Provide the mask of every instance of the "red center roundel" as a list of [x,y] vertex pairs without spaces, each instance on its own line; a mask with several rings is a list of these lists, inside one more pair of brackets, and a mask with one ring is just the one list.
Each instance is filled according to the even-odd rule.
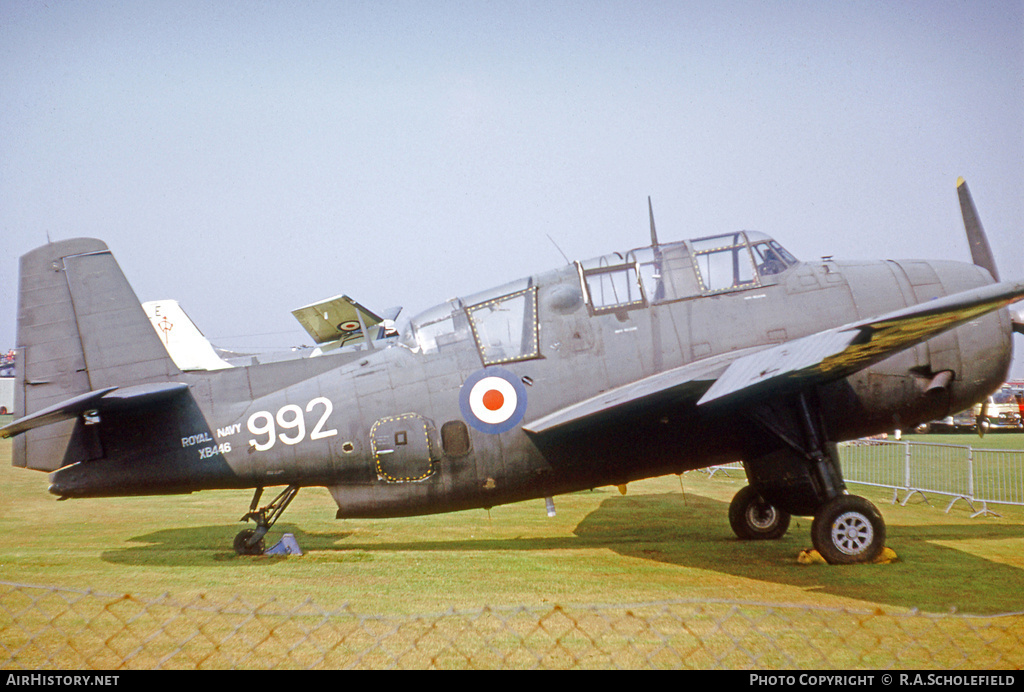
[[483,394],[482,401],[484,407],[491,411],[497,411],[503,407],[505,396],[496,389],[490,389]]

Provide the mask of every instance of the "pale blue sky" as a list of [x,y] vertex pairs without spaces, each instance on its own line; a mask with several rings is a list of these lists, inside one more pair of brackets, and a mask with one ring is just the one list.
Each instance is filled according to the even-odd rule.
[[141,299],[177,298],[213,342],[230,347],[293,345],[310,341],[289,311],[343,292],[375,309],[404,304],[407,316],[437,303],[564,263],[548,235],[572,258],[586,258],[648,242],[647,195],[652,196],[660,235],[664,241],[747,228],[768,232],[800,258],[969,258],[955,193],[957,176],[967,177],[1004,278],[1024,277],[1024,2],[599,2],[352,2],[37,2],[1,0],[0,10],[0,349],[15,345],[17,256],[51,238],[95,236],[108,242]]

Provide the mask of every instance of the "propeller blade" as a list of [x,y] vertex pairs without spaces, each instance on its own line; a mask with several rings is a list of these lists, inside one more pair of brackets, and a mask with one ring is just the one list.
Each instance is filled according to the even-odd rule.
[[957,190],[973,263],[989,271],[993,279],[998,282],[999,278],[994,259],[970,192],[965,180],[961,176],[957,182]]

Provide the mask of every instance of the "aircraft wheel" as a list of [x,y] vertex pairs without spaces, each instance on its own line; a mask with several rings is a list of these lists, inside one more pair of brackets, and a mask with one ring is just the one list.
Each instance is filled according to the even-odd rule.
[[774,540],[782,537],[788,529],[790,522],[790,514],[779,509],[763,500],[753,486],[746,486],[735,495],[729,507],[729,521],[734,532],[741,540]]
[[265,551],[265,541],[261,538],[253,547],[246,544],[255,533],[255,529],[245,529],[238,533],[234,540],[233,546],[236,553],[240,555],[262,555]]
[[884,520],[876,507],[866,499],[852,495],[841,495],[826,503],[814,517],[811,529],[813,546],[829,564],[854,564],[871,562],[880,554],[884,546],[886,531]]

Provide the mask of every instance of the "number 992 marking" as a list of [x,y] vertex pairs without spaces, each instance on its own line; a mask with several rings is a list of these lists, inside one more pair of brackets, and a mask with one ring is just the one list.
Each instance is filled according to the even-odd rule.
[[[257,451],[266,451],[273,447],[278,440],[287,445],[295,445],[302,441],[306,434],[306,425],[303,411],[298,405],[288,404],[278,410],[276,416],[267,411],[256,411],[247,420],[247,430],[257,437],[266,436],[264,440],[250,439],[248,444]],[[324,397],[316,397],[305,406],[305,413],[311,413],[316,406],[323,406],[324,410],[309,436],[310,441],[338,435],[336,429],[323,430],[325,425],[334,408],[330,400]],[[278,427],[283,431],[278,434]]]

